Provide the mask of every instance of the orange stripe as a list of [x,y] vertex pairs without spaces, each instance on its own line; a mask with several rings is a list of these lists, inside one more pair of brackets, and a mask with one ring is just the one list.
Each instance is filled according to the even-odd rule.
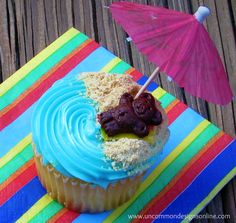
[[[224,134],[221,130],[217,135],[208,142],[195,156],[186,164],[184,168],[180,170],[180,171],[163,190],[158,193],[157,196],[152,199],[139,214],[141,215],[145,215],[152,206],[156,203],[163,197],[165,196],[167,192],[171,190],[184,174],[194,165],[197,160],[201,159],[207,151],[215,142],[221,138]],[[133,223],[140,222],[138,221],[140,220],[136,219],[131,222]]]
[[55,222],[69,210],[65,208],[62,208],[62,209],[50,218],[47,222],[48,223],[54,223]]
[[0,116],[2,116],[5,114],[14,107],[21,103],[22,100],[36,88],[51,75],[61,66],[64,64],[72,57],[93,41],[94,40],[88,39],[77,48],[68,55],[62,59],[59,63],[47,72],[41,77],[36,81],[25,91],[17,98],[10,104],[1,111],[0,112]]
[[140,79],[143,75],[133,67],[129,68],[125,73],[127,73],[131,76],[134,81],[136,81]]
[[174,106],[175,108],[175,106],[179,101],[180,100],[176,99],[170,103],[165,109],[166,113],[168,113]]
[[20,175],[27,169],[32,165],[34,164],[34,160],[33,158],[31,159],[20,168],[15,171],[9,178],[0,185],[0,192],[6,187]]
[[136,69],[132,67],[130,68],[126,71],[125,72],[125,73],[130,74]]

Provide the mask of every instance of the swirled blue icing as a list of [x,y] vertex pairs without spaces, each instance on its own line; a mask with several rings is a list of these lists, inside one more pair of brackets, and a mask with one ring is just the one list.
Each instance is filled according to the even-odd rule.
[[71,77],[62,79],[54,83],[54,84],[38,101],[32,117],[32,129],[33,141],[36,146],[37,152],[42,155],[44,164],[50,164],[59,171],[66,176],[78,178],[85,181],[105,188],[108,184],[127,177],[128,175],[127,171],[120,170],[116,171],[112,169],[111,163],[104,156],[102,145],[103,142],[101,137],[100,126],[96,121],[96,105],[94,101],[86,96],[86,88],[83,80],[78,80],[76,75]]

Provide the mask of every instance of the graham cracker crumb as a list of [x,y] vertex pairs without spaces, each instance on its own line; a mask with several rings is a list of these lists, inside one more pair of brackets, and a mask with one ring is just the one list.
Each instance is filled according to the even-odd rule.
[[113,169],[117,170],[122,169],[127,170],[133,167],[137,167],[134,169],[136,170],[132,169],[132,175],[148,168],[152,163],[144,163],[148,160],[162,150],[163,146],[166,142],[169,136],[169,131],[166,127],[165,131],[161,131],[158,138],[157,142],[154,146],[150,146],[150,144],[143,140],[139,139],[122,138],[115,141],[108,141],[104,143],[104,151],[107,157],[113,161],[112,164]]
[[79,77],[79,79],[82,79],[85,83],[87,92],[87,96],[91,98],[99,104],[99,111],[102,112],[110,109],[118,105],[121,95],[127,92],[131,93],[133,96],[137,93],[140,88],[140,87],[137,83],[133,81],[131,76],[127,74],[119,75],[121,74],[112,74],[91,72],[89,73],[82,73]]
[[[146,160],[147,158],[151,156],[152,152],[150,149],[150,146],[146,141],[137,139],[122,138],[115,141],[109,141],[104,143],[105,153],[110,159],[122,164],[122,168],[125,169],[129,168],[130,165],[134,165]],[[115,163],[113,163],[113,168],[115,168]]]

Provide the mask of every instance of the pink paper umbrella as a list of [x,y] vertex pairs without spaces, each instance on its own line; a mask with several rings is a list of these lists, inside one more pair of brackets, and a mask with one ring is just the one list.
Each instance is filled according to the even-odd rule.
[[110,5],[110,10],[114,19],[122,26],[129,35],[140,51],[147,56],[147,58],[158,66],[140,92],[144,91],[149,83],[160,70],[166,73],[172,78],[182,87],[191,94],[206,100],[210,102],[222,105],[228,104],[232,99],[232,92],[224,68],[217,50],[204,27],[202,24],[204,19],[210,14],[209,9],[201,5],[196,13],[192,15],[163,8],[127,2],[118,2]]

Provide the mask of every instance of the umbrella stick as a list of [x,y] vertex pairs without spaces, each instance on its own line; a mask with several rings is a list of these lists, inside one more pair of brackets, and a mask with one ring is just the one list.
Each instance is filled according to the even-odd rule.
[[136,93],[135,99],[141,95],[139,94],[142,94],[146,89],[150,83],[156,76],[159,72],[160,68],[158,66],[153,72],[151,75],[142,87],[137,94]]

